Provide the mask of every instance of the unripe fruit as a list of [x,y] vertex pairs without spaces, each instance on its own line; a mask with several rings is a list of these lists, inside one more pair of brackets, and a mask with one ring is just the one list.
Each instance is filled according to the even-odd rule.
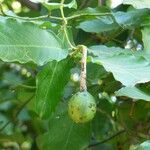
[[89,93],[86,91],[82,92],[79,92],[72,96],[68,103],[69,109],[68,108],[69,115],[74,122],[79,123],[84,123],[89,121],[93,119],[96,112],[96,105],[94,97]]

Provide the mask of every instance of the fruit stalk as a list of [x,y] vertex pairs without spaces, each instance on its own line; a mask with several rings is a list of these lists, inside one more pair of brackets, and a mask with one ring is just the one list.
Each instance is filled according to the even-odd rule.
[[87,47],[83,45],[81,45],[82,55],[81,63],[81,67],[80,82],[80,91],[86,91],[87,90],[86,81],[86,66],[87,52]]

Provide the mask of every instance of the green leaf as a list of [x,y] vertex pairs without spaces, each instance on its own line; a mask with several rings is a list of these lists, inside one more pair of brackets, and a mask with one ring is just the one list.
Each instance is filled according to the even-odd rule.
[[37,82],[36,101],[36,110],[42,118],[48,118],[55,109],[55,108],[60,100],[61,100],[62,93],[64,89],[65,85],[66,85],[70,78],[70,70],[72,66],[72,62],[70,59],[66,59],[59,62],[54,61],[47,64],[43,70],[38,74],[37,78]]
[[96,19],[88,20],[80,23],[77,27],[78,28],[79,28],[85,31],[86,32],[90,32],[97,33],[109,31],[116,30],[118,26],[116,23],[114,23],[112,18],[110,17],[102,17],[98,19]]
[[97,106],[97,110],[101,110],[99,111],[97,111],[96,115],[92,123],[93,134],[94,134],[96,139],[101,139],[101,140],[106,138],[107,136],[108,138],[108,133],[113,135],[115,131],[114,124],[114,120],[107,116],[111,116],[112,111],[114,111],[114,109],[112,103],[111,103],[106,99],[100,99],[99,104]]
[[148,0],[123,0],[123,4],[127,4],[134,5],[132,6],[138,9],[149,8],[150,8],[150,1]]
[[91,63],[88,63],[87,66],[87,84],[90,85],[94,85],[99,83],[100,79],[104,79],[102,78],[106,77],[107,73],[103,67],[99,65]]
[[145,89],[141,89],[136,87],[124,87],[115,93],[117,94],[115,95],[120,96],[124,96],[128,97],[138,100],[142,99],[140,100],[150,101],[150,92],[148,93],[143,90]]
[[115,19],[118,24],[124,28],[128,29],[129,28],[133,28],[138,27],[143,25],[142,23],[146,21],[146,19],[145,18],[149,16],[150,12],[150,10],[146,9],[143,9],[139,10],[131,10],[127,12],[118,11],[118,12],[113,13]]
[[43,135],[41,135],[37,138],[37,142],[39,149],[40,150],[63,150],[82,150],[86,147],[88,146],[90,138],[91,131],[90,128],[90,124],[77,124],[71,121],[72,120],[68,117],[68,113],[66,109],[66,104],[62,104],[61,107],[59,107],[54,116],[50,119],[49,128],[48,132]]
[[142,31],[142,38],[144,45],[144,50],[148,51],[149,53],[150,51],[150,35],[149,37],[150,33],[150,25],[149,27],[145,27]]
[[55,60],[59,61],[67,57],[67,51],[63,49],[61,43],[57,37],[53,32],[49,31],[39,28],[36,24],[29,22],[25,22],[18,20],[8,18],[4,17],[0,17],[0,57],[3,61],[10,62],[17,61],[21,63],[26,63],[31,61],[39,65],[43,65],[50,61]]
[[[87,8],[81,11],[79,11],[72,16],[80,16],[84,18],[80,20],[79,19],[79,23],[77,27],[78,28],[79,28],[87,32],[101,33],[99,32],[101,32],[114,30],[118,28],[118,24],[114,21],[114,18],[110,11],[110,10],[105,7],[101,7],[97,8]],[[87,17],[88,15],[88,19]]]
[[77,9],[77,4],[76,0],[72,0],[70,3],[65,5],[64,7],[72,8]]
[[150,26],[150,14],[149,16],[145,16],[143,22],[142,22],[141,26]]
[[[50,10],[59,9],[61,7],[61,3],[54,3],[46,2],[41,3],[49,10],[52,11]],[[66,8],[72,8],[77,9],[77,5],[76,0],[72,0],[71,2],[67,4],[63,4],[63,7]]]
[[137,147],[136,150],[149,150],[150,148],[150,140],[148,140],[144,142]]
[[[113,47],[108,48],[110,47],[102,46],[92,46],[89,51],[90,52],[95,56],[91,58],[93,63],[97,63],[101,65],[103,65],[106,70],[106,71],[114,73],[113,74],[115,79],[121,82],[123,85],[128,86],[133,86],[138,83],[142,83],[149,82],[150,80],[150,62],[145,58],[144,57],[145,52],[134,52],[127,50],[119,48]],[[149,56],[150,58],[149,54],[147,54],[147,58]]]
[[111,15],[111,13],[110,9],[107,9],[109,8],[102,6],[98,6],[100,7],[93,8],[89,7],[82,10],[79,10],[68,16],[71,17],[82,17],[82,19],[87,20],[85,19],[97,18],[95,17],[100,16]]
[[[146,9],[138,10],[133,10],[126,12],[120,11],[116,12],[112,12],[104,7],[99,7],[101,8],[89,8],[78,12],[78,14],[80,17],[85,15],[87,16],[82,19],[80,19],[77,27],[87,32],[92,32],[96,33],[105,32],[116,30],[120,28],[126,28],[126,29],[135,27],[136,26],[141,26],[145,24],[146,20],[145,18],[149,16],[150,12],[150,10]],[[86,17],[89,16],[88,18]],[[77,17],[77,14],[76,15]]]
[[[71,45],[69,44],[64,31],[62,27],[61,26],[61,31],[60,29],[57,35],[61,40],[62,43],[64,48],[66,49],[70,49],[68,50],[73,49],[69,46]],[[74,40],[73,39],[73,35],[72,31],[70,27],[69,26],[66,30],[68,37],[71,43],[71,44],[75,46]]]
[[[4,115],[5,114],[0,113],[0,128],[1,130],[4,126],[4,125],[8,123],[9,119],[10,118],[6,118],[8,117]],[[11,123],[9,124],[8,124],[7,128],[5,128],[1,131],[3,131],[3,133],[11,134],[12,132],[12,128],[13,128]],[[11,104],[9,102],[7,103],[0,104],[0,111],[8,111],[9,106],[7,105]],[[1,140],[2,135],[0,133],[0,143],[2,139],[4,139],[3,137]]]

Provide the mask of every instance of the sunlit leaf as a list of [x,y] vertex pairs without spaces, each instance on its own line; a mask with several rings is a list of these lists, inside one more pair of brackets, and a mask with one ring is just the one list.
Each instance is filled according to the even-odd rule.
[[[104,66],[104,67],[108,72],[112,72],[116,80],[120,81],[120,82],[126,86],[133,86],[138,83],[142,83],[149,82],[150,80],[150,63],[147,59],[143,57],[142,53],[138,52],[132,52],[128,50],[123,49],[114,47],[108,47],[104,46],[100,45],[102,46],[93,46],[89,48],[92,50],[88,50],[95,56],[93,57],[92,58],[92,62],[97,63]],[[149,54],[146,55],[149,56]]]
[[144,38],[142,38],[144,45],[144,49],[149,52],[150,52],[150,35],[149,37],[150,33],[150,25],[149,27],[145,27],[142,31],[142,37]]
[[0,59],[4,61],[9,62],[17,61],[21,63],[33,62],[39,65],[41,65],[45,64],[50,61],[55,60],[59,61],[60,60],[64,59],[67,55],[67,50],[63,50],[61,43],[54,33],[50,31],[45,30],[38,27],[38,25],[28,22],[23,22],[19,20],[12,19],[1,17],[0,20]]
[[55,109],[58,103],[61,99],[63,92],[65,86],[69,80],[70,76],[70,70],[72,66],[72,63],[70,59],[68,59],[58,62],[54,61],[47,64],[43,70],[38,74],[37,78],[37,82],[36,101],[36,110],[42,118],[48,118]]
[[150,101],[150,91],[149,93],[145,91],[143,90],[145,89],[141,89],[136,87],[124,87],[115,93],[117,94],[115,95],[120,96],[124,96],[132,98],[136,100],[140,100],[141,98],[141,100]]
[[57,150],[82,150],[87,147],[90,139],[90,125],[89,123],[83,124],[77,124],[71,121],[71,120],[68,115],[68,113],[66,109],[66,104],[62,104],[57,110],[53,116],[50,120],[49,127],[49,131],[43,135],[42,135],[37,138],[37,142],[39,147],[39,150],[48,150],[52,149]]

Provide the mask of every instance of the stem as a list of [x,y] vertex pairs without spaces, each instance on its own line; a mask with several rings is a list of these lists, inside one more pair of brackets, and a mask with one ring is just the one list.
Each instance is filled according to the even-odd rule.
[[83,45],[79,45],[80,50],[82,50],[82,55],[81,64],[81,68],[80,83],[80,91],[86,91],[87,90],[86,79],[86,66],[87,52],[87,47]]
[[133,118],[134,110],[136,102],[133,98],[133,100],[131,105],[131,109],[129,115],[132,119]]
[[36,86],[31,86],[23,84],[21,84],[11,87],[12,89],[19,88],[34,89],[36,89]]
[[64,14],[64,8],[63,10],[64,5],[64,1],[66,0],[61,0],[61,3],[60,10],[63,22],[63,27],[64,33],[66,37],[67,41],[69,45],[72,49],[76,49],[75,48],[70,41],[67,33],[67,25],[68,23],[66,18]]
[[135,29],[132,29],[127,38],[125,42],[124,47],[126,45],[128,41],[133,39],[133,34],[134,36]]
[[5,14],[2,14],[8,17],[19,19],[31,21],[34,20],[39,20],[48,18],[58,20],[62,20],[62,18],[53,16],[46,15],[32,18],[27,17],[13,16]]
[[92,144],[87,147],[90,148],[95,146],[100,145],[107,142],[111,140],[117,136],[118,136],[123,133],[127,131],[124,129],[120,131],[108,138],[103,140],[103,141]]
[[0,5],[0,10],[3,16],[5,16],[18,19],[27,20],[32,20],[30,21],[35,20],[37,20],[49,18],[51,19],[62,20],[62,18],[54,16],[50,16],[49,14],[47,15],[45,15],[37,17],[32,18],[28,17],[27,17],[13,16],[9,15],[4,12],[1,4]]
[[84,16],[99,16],[112,15],[111,13],[90,13],[92,14],[86,13],[81,13],[79,14],[67,17],[66,18],[68,21],[73,19],[78,18]]
[[61,4],[60,9],[62,18],[64,23],[63,24],[63,25],[67,25],[67,21],[65,17],[63,8],[64,6],[64,1],[66,0],[61,0]]

